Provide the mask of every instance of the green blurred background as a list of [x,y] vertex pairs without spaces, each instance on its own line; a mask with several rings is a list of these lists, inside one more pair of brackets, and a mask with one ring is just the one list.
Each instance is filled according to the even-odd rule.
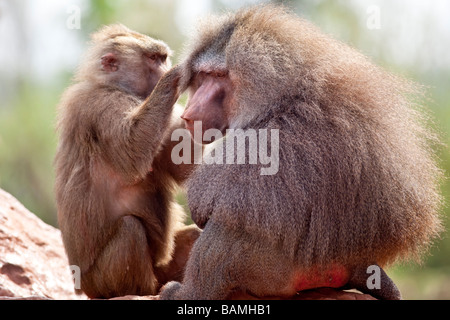
[[[173,63],[179,61],[184,41],[199,18],[210,12],[218,13],[250,4],[265,1],[185,0],[84,1],[80,0],[0,0],[0,187],[14,195],[29,209],[48,223],[57,226],[53,187],[54,176],[52,164],[56,146],[55,123],[55,108],[63,91],[70,83],[72,75],[86,46],[90,33],[103,24],[120,22],[135,30],[165,40],[175,52]],[[282,2],[294,9],[298,14],[312,21],[328,33],[357,48],[385,67],[423,84],[429,88],[427,107],[432,113],[436,127],[446,145],[450,145],[450,25],[450,1],[444,0],[298,0]],[[446,231],[436,243],[422,265],[398,265],[389,272],[397,283],[406,299],[450,299],[450,240]],[[448,202],[442,210],[445,226],[448,226],[450,181],[445,180],[441,189]],[[448,178],[450,170],[450,153],[448,147],[443,147],[439,152],[442,167]],[[177,198],[184,204],[184,197],[181,193]]]

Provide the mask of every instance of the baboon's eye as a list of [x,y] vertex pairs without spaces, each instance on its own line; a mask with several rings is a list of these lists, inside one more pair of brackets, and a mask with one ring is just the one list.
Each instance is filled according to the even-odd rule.
[[227,76],[228,72],[224,70],[223,71],[219,71],[215,72],[215,76],[219,78],[223,78],[223,77]]

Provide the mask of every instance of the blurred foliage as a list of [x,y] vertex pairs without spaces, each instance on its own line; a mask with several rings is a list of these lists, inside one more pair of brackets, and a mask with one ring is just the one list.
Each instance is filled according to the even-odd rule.
[[176,54],[179,54],[184,40],[179,30],[177,29],[174,12],[177,1],[140,0],[128,1],[121,0],[117,1],[98,0],[90,2],[90,5],[82,19],[83,31],[87,35],[99,28],[99,26],[114,23],[121,23],[139,32],[147,34],[152,37],[164,40]]
[[20,94],[9,104],[10,108],[0,108],[0,187],[12,194],[17,198],[30,210],[52,225],[56,225],[56,213],[53,192],[53,184],[54,176],[52,166],[56,145],[56,139],[54,130],[55,108],[58,101],[59,92],[55,90],[51,91],[26,82],[21,85],[19,90]]
[[[10,92],[4,97],[0,97],[0,187],[14,195],[28,208],[50,224],[56,225],[56,216],[53,191],[54,174],[52,164],[56,148],[55,122],[56,106],[62,92],[70,83],[70,78],[73,70],[64,70],[52,81],[40,83],[22,72],[7,81],[0,73],[0,80]],[[375,44],[376,36],[369,37],[363,32],[364,26],[350,1],[318,0],[276,1],[284,3],[293,8],[299,14],[315,22],[320,28],[369,55],[378,63],[428,86],[431,100],[427,103],[445,144],[450,146],[450,70],[425,70],[392,64],[388,51],[383,50],[385,40],[381,38]],[[79,36],[85,47],[90,33],[104,24],[120,22],[138,31],[165,40],[175,52],[174,63],[178,60],[184,42],[186,30],[181,30],[177,22],[177,0],[162,1],[152,0],[116,1],[99,0],[82,3],[82,27]],[[398,283],[405,298],[412,299],[450,299],[450,240],[447,232],[436,243],[422,266],[412,265],[402,265],[392,270],[393,279]],[[209,7],[212,11],[221,12],[229,8],[235,9],[247,1],[210,0]],[[443,182],[442,190],[447,202],[443,211],[444,225],[449,226],[450,208],[448,204],[450,192],[450,180]],[[450,170],[450,153],[448,147],[443,147],[439,152],[441,164],[448,178]],[[188,211],[185,196],[181,191],[177,196],[178,202]],[[15,9],[23,10],[23,4]]]

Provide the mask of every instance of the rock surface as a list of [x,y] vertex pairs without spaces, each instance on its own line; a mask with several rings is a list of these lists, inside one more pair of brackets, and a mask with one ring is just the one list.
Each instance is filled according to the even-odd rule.
[[[21,203],[8,193],[0,189],[0,300],[19,299],[33,300],[40,299],[86,299],[85,295],[75,295],[74,290],[74,284],[62,242],[60,230],[46,224],[24,207]],[[349,292],[326,288],[302,292],[291,298],[301,300],[373,300],[374,298],[368,295],[353,292]],[[114,300],[157,300],[159,296],[127,296],[114,298]],[[233,299],[238,299],[254,300],[252,296],[240,293],[233,295]]]
[[46,224],[28,210],[10,194],[0,189],[0,299],[22,298],[31,299],[82,299],[87,297],[74,294],[74,285],[62,242],[59,230]]
[[[360,292],[338,290],[331,288],[321,288],[317,289],[300,292],[295,296],[294,296],[287,300],[378,300],[373,297],[369,295],[358,293]],[[110,300],[158,300],[158,296],[138,296],[128,295],[130,296],[117,297]],[[230,298],[233,300],[261,300],[251,295],[242,293],[236,293]],[[268,297],[263,300],[282,300],[281,298],[277,297]]]

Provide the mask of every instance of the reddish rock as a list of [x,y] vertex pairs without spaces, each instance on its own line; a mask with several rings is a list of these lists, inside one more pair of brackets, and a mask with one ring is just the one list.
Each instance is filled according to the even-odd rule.
[[59,230],[46,224],[28,210],[11,195],[0,189],[0,299],[20,298],[35,299],[82,299],[87,297],[74,294],[74,285],[62,242]]

